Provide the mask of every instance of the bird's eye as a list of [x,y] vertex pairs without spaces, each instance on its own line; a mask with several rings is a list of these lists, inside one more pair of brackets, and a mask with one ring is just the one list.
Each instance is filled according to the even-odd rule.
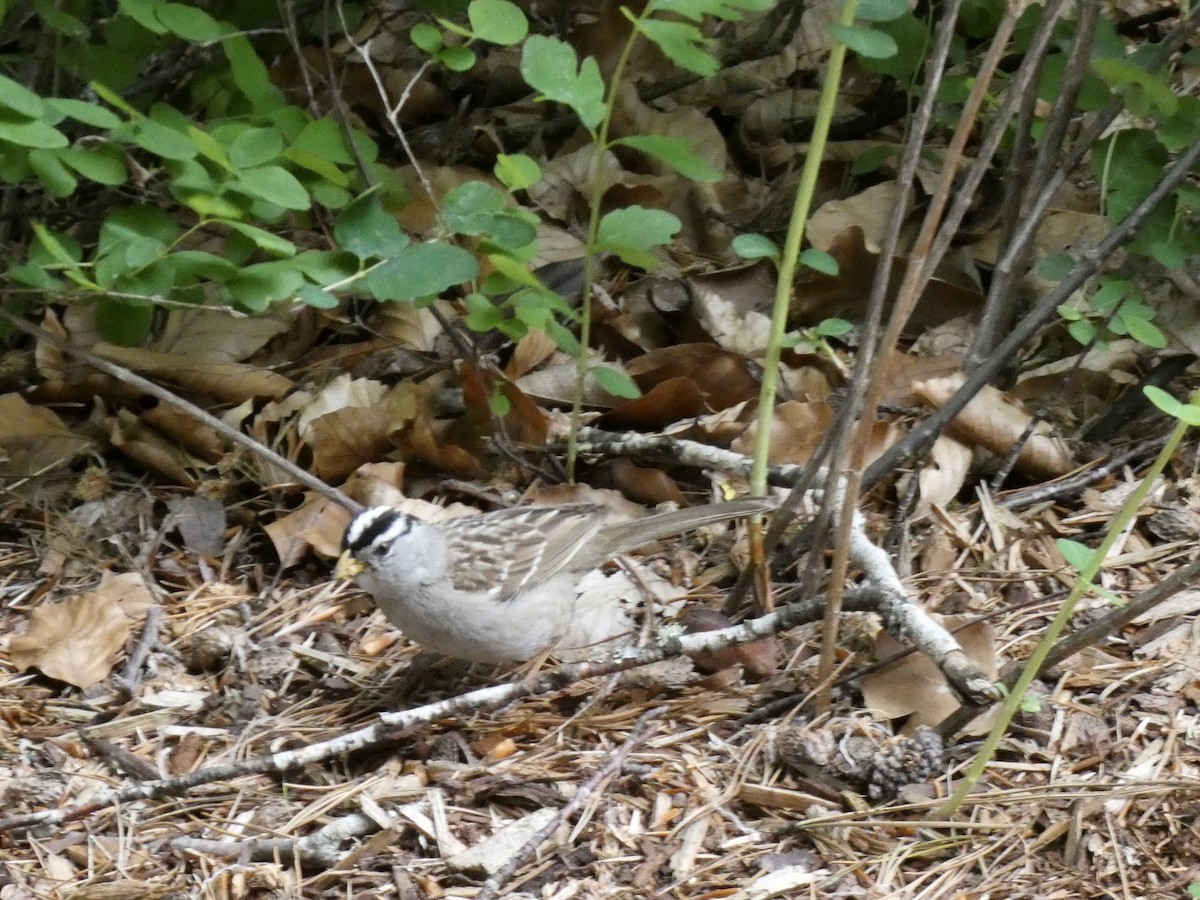
[[388,548],[387,545],[380,544],[371,547],[371,555],[377,558],[381,558],[385,556]]

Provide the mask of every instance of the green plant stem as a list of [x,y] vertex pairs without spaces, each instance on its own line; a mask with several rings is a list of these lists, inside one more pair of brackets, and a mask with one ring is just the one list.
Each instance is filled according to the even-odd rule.
[[[967,772],[950,798],[931,815],[940,818],[948,817],[958,809],[985,771],[1033,679],[1037,676],[1056,640],[1069,621],[1077,602],[1091,587],[1108,553],[1133,519],[1156,479],[1170,461],[1189,426],[1184,421],[1179,421],[1157,457],[1136,488],[1129,496],[1110,524],[1102,541],[1080,573],[1078,579],[1027,661],[1021,674],[1002,704],[999,716]],[[1200,404],[1200,390],[1191,396],[1191,404]]]
[[[771,427],[779,377],[779,369],[799,254],[821,164],[835,109],[846,52],[846,45],[836,40],[831,51],[811,139],[797,191],[780,261],[767,351],[763,361],[763,375],[757,414],[755,443],[750,478],[750,496],[766,496]],[[842,8],[841,25],[852,25],[858,0],[847,0]]]
[[639,34],[638,28],[632,27],[609,82],[604,114],[593,142],[596,149],[592,179],[589,218],[584,257],[580,306],[580,349],[576,360],[577,376],[572,402],[570,427],[568,435],[566,453],[566,476],[569,483],[574,483],[578,452],[580,420],[589,364],[588,352],[590,343],[592,284],[595,259],[595,249],[601,215],[601,205],[604,183],[604,172],[606,157],[609,150],[608,135],[621,79]]

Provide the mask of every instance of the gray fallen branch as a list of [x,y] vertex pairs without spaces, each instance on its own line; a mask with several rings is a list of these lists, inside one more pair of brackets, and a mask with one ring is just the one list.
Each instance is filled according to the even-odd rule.
[[[113,807],[159,797],[180,795],[197,786],[258,774],[278,774],[366,748],[395,737],[400,732],[459,714],[496,708],[527,696],[553,693],[584,679],[608,675],[687,654],[718,651],[766,637],[786,629],[820,620],[824,612],[824,597],[783,606],[771,613],[719,631],[668,636],[652,647],[621,649],[611,659],[565,665],[533,678],[484,688],[409,710],[381,714],[377,723],[327,741],[232,763],[200,769],[185,775],[144,782],[102,792],[87,804],[0,818],[0,833],[18,831],[76,821]],[[859,587],[848,590],[842,608],[852,612],[877,612],[894,636],[911,639],[940,666],[953,690],[973,705],[983,705],[996,699],[996,687],[958,658],[962,650],[943,651],[943,630],[906,599],[876,589]]]
[[263,838],[229,841],[183,837],[172,840],[169,845],[180,855],[191,853],[224,859],[256,862],[282,860],[288,863],[299,862],[303,868],[311,870],[328,870],[340,861],[342,845],[347,842],[380,831],[380,824],[364,813],[352,813],[328,823],[309,835],[299,838]]
[[[595,427],[581,426],[579,430],[579,453],[628,458],[655,465],[680,465],[694,468],[722,471],[748,476],[752,463],[751,458],[742,454],[694,441],[662,435],[646,435],[634,432],[609,432]],[[790,487],[804,467],[799,464],[771,465],[768,469],[768,481],[775,486]],[[565,434],[552,436],[565,439]]]

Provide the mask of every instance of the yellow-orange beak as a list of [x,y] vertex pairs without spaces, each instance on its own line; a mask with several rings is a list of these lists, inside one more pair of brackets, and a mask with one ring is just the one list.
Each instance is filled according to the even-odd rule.
[[350,555],[349,551],[344,551],[339,558],[333,573],[336,579],[352,579],[364,571],[365,567],[361,562]]

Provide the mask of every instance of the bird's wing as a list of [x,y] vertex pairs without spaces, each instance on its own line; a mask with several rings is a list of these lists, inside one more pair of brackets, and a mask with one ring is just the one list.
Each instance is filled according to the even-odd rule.
[[570,565],[573,559],[588,542],[593,539],[604,523],[603,511],[597,506],[581,504],[561,507],[531,507],[510,509],[438,522],[456,561],[454,586],[461,591],[482,591],[490,594],[498,601],[507,600],[524,589],[544,582]]

